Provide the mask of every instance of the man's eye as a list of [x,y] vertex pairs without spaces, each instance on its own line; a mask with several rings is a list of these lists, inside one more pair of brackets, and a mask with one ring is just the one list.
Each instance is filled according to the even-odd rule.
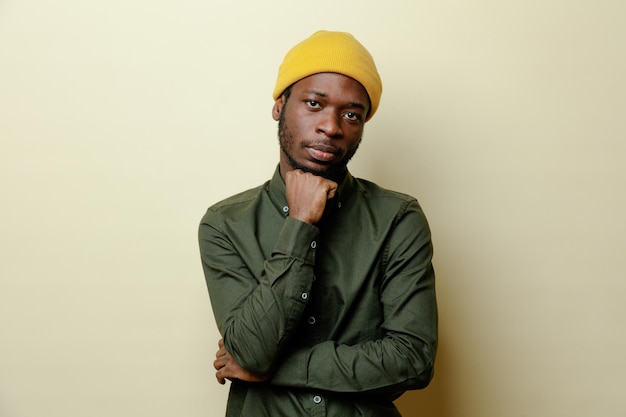
[[352,121],[359,121],[361,120],[361,116],[359,114],[352,112],[348,112],[344,114],[346,118]]
[[320,103],[314,100],[307,100],[306,102],[308,106],[308,107],[313,108],[318,108],[320,107]]

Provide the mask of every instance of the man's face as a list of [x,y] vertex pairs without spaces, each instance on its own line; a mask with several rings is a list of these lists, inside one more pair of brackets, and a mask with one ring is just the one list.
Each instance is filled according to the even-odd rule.
[[299,169],[334,180],[340,179],[345,172],[347,163],[355,153],[360,143],[364,127],[364,122],[370,107],[370,102],[366,91],[362,85],[350,77],[334,73],[320,73],[305,78],[292,85],[289,98],[282,95],[276,102],[273,108],[273,118],[279,122],[279,130],[278,134],[281,148],[280,164],[281,174],[294,169]]

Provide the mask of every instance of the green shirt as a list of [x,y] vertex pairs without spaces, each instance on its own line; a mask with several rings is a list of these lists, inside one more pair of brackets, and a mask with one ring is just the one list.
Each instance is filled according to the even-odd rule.
[[263,185],[236,195],[210,207],[202,220],[199,231],[201,257],[214,315],[228,351],[243,368],[256,375],[273,375],[269,381],[260,383],[232,382],[227,407],[227,417],[372,416],[400,416],[392,401],[406,390],[424,388],[431,381],[437,341],[437,313],[431,239],[428,224],[418,202],[412,197],[384,189],[370,182],[347,175],[340,185],[336,197],[328,203],[323,219],[314,226],[289,217],[284,183],[277,169],[272,179]]

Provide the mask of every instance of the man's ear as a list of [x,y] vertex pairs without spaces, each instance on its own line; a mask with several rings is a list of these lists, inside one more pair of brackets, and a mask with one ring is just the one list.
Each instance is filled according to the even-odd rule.
[[273,106],[272,111],[272,116],[275,121],[277,121],[280,119],[280,115],[283,109],[285,102],[285,95],[283,94],[276,100]]

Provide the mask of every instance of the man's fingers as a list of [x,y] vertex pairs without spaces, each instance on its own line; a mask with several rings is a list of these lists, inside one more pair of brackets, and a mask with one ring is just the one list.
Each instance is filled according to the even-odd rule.
[[336,187],[333,187],[329,189],[327,193],[327,199],[330,200],[330,199],[335,198],[334,197],[336,193],[337,189]]
[[228,363],[230,359],[230,357],[226,355],[222,355],[217,357],[213,364],[215,369],[218,370],[224,368]]
[[285,178],[287,203],[289,207],[289,216],[310,224],[316,224],[321,218],[323,214],[328,200],[334,197],[338,187],[337,183],[317,175],[299,170],[294,170],[286,173]]
[[259,382],[268,380],[270,377],[261,377],[251,374],[240,366],[232,357],[225,348],[222,339],[217,344],[221,347],[216,354],[216,358],[213,363],[213,365],[216,371],[216,378],[218,383],[223,385],[228,380],[239,379],[244,381],[253,382]]
[[216,359],[213,364],[216,371],[216,379],[219,384],[224,385],[227,379],[223,375],[227,360],[227,355],[228,353],[224,345],[223,339],[219,339],[218,344],[219,349],[216,353]]
[[218,346],[219,348],[217,352],[216,353],[216,358],[219,358],[227,354],[228,353],[224,345],[223,339],[220,339],[218,342]]

